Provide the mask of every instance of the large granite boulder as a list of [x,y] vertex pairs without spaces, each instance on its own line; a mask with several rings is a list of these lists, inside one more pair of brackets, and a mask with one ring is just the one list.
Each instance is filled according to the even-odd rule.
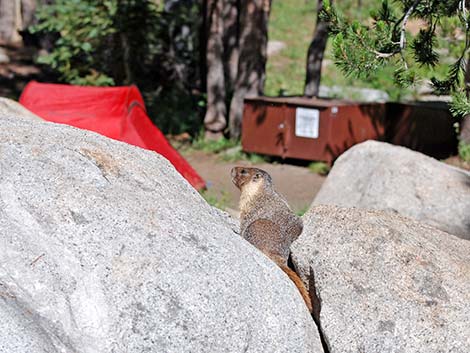
[[16,118],[0,120],[0,317],[0,353],[71,352],[78,353],[117,352],[322,352],[318,332],[296,288],[281,270],[230,228],[230,222],[208,205],[192,187],[177,173],[168,161],[156,154],[82,130],[50,123],[33,123]]
[[34,121],[44,121],[40,117],[30,111],[19,103],[11,99],[3,97],[0,97],[0,118],[17,117],[25,120]]
[[394,211],[402,215],[413,218],[465,239],[470,239],[470,173],[443,163],[417,152],[401,147],[374,141],[367,141],[353,147],[338,158],[321,189],[314,200],[313,205],[318,205],[322,204]]
[[330,353],[360,352],[365,353],[390,353],[394,352],[433,353],[444,352],[463,353],[470,352],[470,242],[453,236],[429,226],[401,216],[383,211],[341,208],[334,206],[315,206],[304,217],[304,232],[292,246],[292,259],[301,276],[313,290],[320,305],[319,323]]

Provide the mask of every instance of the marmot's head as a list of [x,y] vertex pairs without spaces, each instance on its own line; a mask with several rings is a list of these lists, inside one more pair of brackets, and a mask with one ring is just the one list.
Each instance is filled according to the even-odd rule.
[[265,171],[257,168],[243,167],[234,167],[231,171],[232,181],[239,189],[243,191],[243,188],[249,184],[257,189],[262,186],[263,187],[272,187],[272,180],[270,175]]

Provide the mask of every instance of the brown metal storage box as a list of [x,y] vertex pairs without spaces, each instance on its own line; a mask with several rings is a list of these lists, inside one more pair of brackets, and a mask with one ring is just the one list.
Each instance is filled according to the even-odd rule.
[[331,163],[342,153],[354,144],[370,139],[383,140],[384,132],[385,105],[379,103],[363,104],[337,100],[317,99],[312,99],[297,97],[284,97],[276,98],[260,97],[251,99],[245,99],[244,113],[242,125],[242,146],[244,151],[290,158],[323,161]]
[[415,102],[411,103],[387,103],[386,108],[386,128],[385,141],[394,144],[404,146],[431,156],[438,159],[443,159],[449,156],[457,153],[457,133],[453,125],[455,121],[452,117],[447,104],[444,102]]

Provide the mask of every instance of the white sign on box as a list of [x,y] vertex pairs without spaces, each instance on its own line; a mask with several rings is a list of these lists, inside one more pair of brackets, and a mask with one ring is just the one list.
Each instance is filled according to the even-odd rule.
[[295,126],[295,135],[299,137],[314,138],[318,138],[319,134],[319,116],[320,118],[319,110],[316,109],[298,108],[296,109]]

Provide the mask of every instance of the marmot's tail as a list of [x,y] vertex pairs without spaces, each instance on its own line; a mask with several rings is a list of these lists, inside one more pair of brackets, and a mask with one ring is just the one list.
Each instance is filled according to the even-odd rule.
[[281,269],[285,272],[292,281],[295,284],[304,300],[307,307],[310,313],[314,312],[313,311],[313,308],[309,294],[302,281],[296,272],[295,272],[287,266],[282,264],[283,265],[279,265]]

